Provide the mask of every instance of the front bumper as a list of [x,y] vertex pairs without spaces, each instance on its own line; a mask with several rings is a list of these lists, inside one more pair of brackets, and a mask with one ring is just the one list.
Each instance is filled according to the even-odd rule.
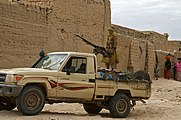
[[11,85],[0,84],[0,96],[3,97],[14,97],[18,96],[23,88],[23,86]]

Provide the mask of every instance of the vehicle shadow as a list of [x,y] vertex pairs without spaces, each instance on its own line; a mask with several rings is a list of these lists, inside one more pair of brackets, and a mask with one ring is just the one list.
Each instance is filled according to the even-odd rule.
[[[88,117],[93,116],[91,117],[95,116],[99,116],[103,118],[112,118],[109,112],[104,111],[98,114],[89,114],[85,112],[80,113],[82,112],[80,112],[76,113],[78,112],[72,113],[74,112],[67,112],[59,111],[61,112],[49,111],[44,111],[40,112],[38,115],[30,116],[32,117],[34,118],[39,117],[53,116],[58,117],[62,116],[77,117]],[[7,115],[10,117],[20,117],[24,116],[26,119],[26,116],[23,115],[16,109],[15,109],[11,111],[0,111],[0,116]],[[28,115],[27,118],[28,117],[29,117]]]

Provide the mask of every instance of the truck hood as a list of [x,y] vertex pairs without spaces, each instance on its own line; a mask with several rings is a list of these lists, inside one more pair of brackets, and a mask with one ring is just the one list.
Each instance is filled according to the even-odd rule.
[[51,73],[49,74],[57,72],[57,71],[50,70],[38,68],[14,68],[12,69],[2,69],[1,68],[0,73],[11,74],[20,74],[25,75],[32,74],[36,75],[35,74],[47,75],[47,73]]

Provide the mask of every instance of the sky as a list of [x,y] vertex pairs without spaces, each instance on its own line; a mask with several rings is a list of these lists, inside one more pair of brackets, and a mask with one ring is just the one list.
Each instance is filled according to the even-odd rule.
[[160,33],[160,34],[167,33],[169,34],[169,40],[181,40],[181,0],[110,0],[111,2],[111,18],[112,24],[114,24],[141,31],[154,31]]

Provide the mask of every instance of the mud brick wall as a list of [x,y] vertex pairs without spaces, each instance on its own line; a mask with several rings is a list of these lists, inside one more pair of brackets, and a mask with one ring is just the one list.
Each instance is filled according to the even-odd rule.
[[167,50],[170,52],[178,51],[179,49],[180,47],[181,49],[181,43],[180,45],[181,42],[180,41],[176,41],[172,40],[171,42],[171,40],[169,41],[168,42]]
[[152,41],[154,45],[154,48],[157,50],[167,50],[167,49],[166,45],[167,47],[168,38],[168,34],[166,33],[162,34],[152,31],[141,31],[135,30],[121,26],[115,25],[114,24],[112,25],[118,33],[131,37],[144,40]]
[[117,26],[119,25],[112,24],[112,27],[114,27],[115,31],[123,35],[128,36],[134,38],[140,39],[149,40],[151,39],[149,34],[144,34],[143,32],[136,30],[128,28],[121,26]]
[[166,33],[162,34],[152,31],[141,31],[145,34],[148,34],[150,38],[149,37],[150,41],[152,41],[153,42],[155,50],[162,50],[166,51],[167,50],[168,38],[169,35]]
[[127,69],[127,67],[129,63],[129,55],[130,49],[132,38],[128,38],[127,36],[122,35],[118,33],[119,34],[116,34],[118,38],[117,43],[117,53],[119,61],[119,63],[117,65],[117,70],[120,71],[125,72],[129,71]]
[[[86,38],[95,44],[100,45],[104,47],[107,34],[107,30],[111,23],[110,19],[110,1],[108,0],[72,0],[74,1],[66,0],[22,0],[20,1],[26,4],[31,4],[35,5],[42,6],[42,4],[49,6],[50,6],[50,10],[47,13],[48,17],[49,37],[49,44],[50,48],[54,48],[53,52],[54,51],[73,51],[88,52],[92,52],[92,47],[88,46],[83,42],[82,42],[80,38],[78,38],[73,34],[79,34]],[[49,50],[47,51],[51,51],[53,50]]]
[[152,41],[147,34],[144,34],[138,31],[119,26],[113,25],[112,25],[117,33],[118,35],[118,46],[117,51],[120,61],[120,62],[118,65],[118,69],[119,69],[124,72],[130,72],[129,67],[133,68],[132,69],[132,72],[135,72],[139,70],[146,70],[150,75],[152,79],[153,77],[154,68],[155,62],[155,56],[154,49],[155,51],[154,45]]
[[89,46],[82,42],[80,38],[78,38],[73,34],[80,34],[95,44],[99,45],[104,46],[106,38],[107,32],[107,26],[110,26],[110,5],[109,0],[76,0],[72,1],[68,0],[55,0],[54,2],[54,6],[52,7],[53,11],[49,13],[48,18],[49,16],[49,25],[48,23],[50,34],[50,41],[55,41],[49,46],[55,48],[55,51],[60,50],[60,48],[64,51],[77,51],[88,52],[92,52],[92,47]]
[[131,65],[134,69],[134,71],[140,70],[144,70],[145,66],[146,50],[146,46],[145,42],[136,40],[132,40],[131,45],[130,55]]
[[132,40],[131,44],[130,53],[130,66],[134,67],[133,68],[134,73],[135,72],[139,70],[143,70],[147,71],[150,75],[152,78],[153,76],[155,61],[154,47],[152,43],[149,41],[138,40],[140,39],[136,40]]
[[156,60],[155,55],[155,48],[153,47],[155,47],[153,43],[149,41],[147,44],[147,53],[148,53],[146,57],[147,61],[146,59],[146,63],[148,67],[147,66],[147,71],[152,78],[154,75],[154,68]]
[[27,4],[31,5],[35,5],[43,7],[48,7],[46,6],[50,7],[54,5],[53,4],[54,0],[13,0],[16,1]]
[[[92,47],[87,45],[73,34],[77,33],[81,34],[92,42],[98,45],[104,46],[107,34],[108,34],[107,30],[111,23],[110,20],[110,4],[109,0],[76,0],[72,1],[68,0],[53,0],[53,4],[51,0],[50,0],[51,6],[47,5],[43,3],[46,6],[42,6],[42,3],[40,0],[22,0],[18,1],[14,0],[4,0],[0,2],[0,63],[1,61],[0,68],[25,67],[31,66],[38,57],[38,53],[42,47],[46,52],[61,51],[71,51],[92,52]],[[101,57],[99,57],[100,62]]]
[[15,4],[11,4],[3,2],[0,2],[0,68],[4,68],[19,67],[31,66],[36,59],[37,53],[41,48],[46,46],[47,45],[48,37],[48,30],[45,11],[42,9],[41,11],[33,6],[27,6]]
[[158,51],[157,53],[158,59],[158,64],[159,72],[159,76],[162,77],[164,76],[164,65],[166,60],[165,59],[165,52]]
[[7,0],[1,0],[1,3],[7,3],[9,1]]
[[[110,25],[111,25],[110,10],[110,4],[109,0],[76,0],[72,1],[68,0],[55,0],[54,2],[54,6],[52,7],[53,11],[52,12],[50,11],[48,15],[48,24],[50,33],[49,36],[49,46],[50,48],[54,48],[54,51],[70,51],[83,52],[87,52],[92,53],[92,47],[83,42],[80,38],[77,37],[73,34],[78,34],[83,35],[83,37],[87,39],[91,42],[97,45],[101,46],[105,46],[107,34],[108,34],[107,30]],[[101,66],[105,66],[100,62],[102,58],[100,54],[98,57],[99,65]],[[53,41],[55,42],[50,42]]]

